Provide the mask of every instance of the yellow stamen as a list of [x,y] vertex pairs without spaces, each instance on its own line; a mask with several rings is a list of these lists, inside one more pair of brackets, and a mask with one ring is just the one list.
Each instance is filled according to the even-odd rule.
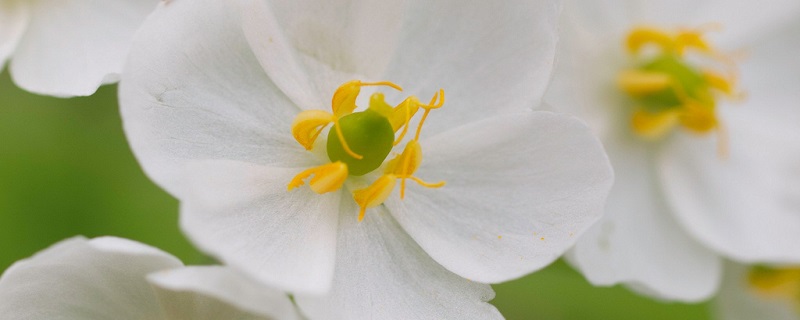
[[772,268],[756,267],[749,272],[748,281],[752,288],[759,294],[765,297],[770,298],[787,300],[794,305],[794,307],[800,309],[800,268]]
[[[650,45],[659,50],[643,55],[647,60],[635,69],[622,71],[618,79],[618,86],[636,101],[638,106],[634,112],[631,123],[634,132],[646,138],[656,138],[664,135],[678,124],[692,132],[704,134],[715,130],[718,136],[718,154],[724,158],[728,152],[728,136],[715,111],[717,95],[722,93],[729,97],[741,97],[743,94],[735,89],[736,77],[734,58],[720,53],[703,38],[706,32],[721,29],[720,24],[708,24],[697,28],[666,31],[651,27],[639,27],[632,30],[626,39],[626,47],[632,54],[639,54],[643,47]],[[690,50],[722,63],[728,69],[725,74],[697,68],[683,57]]]
[[316,193],[321,194],[338,190],[341,188],[348,175],[348,170],[346,165],[341,162],[335,162],[308,169],[296,175],[288,184],[287,189],[289,191],[304,184],[303,180],[313,175],[309,183],[310,188]]
[[412,179],[424,187],[433,188],[438,188],[444,186],[446,182],[429,183],[424,181],[417,177],[413,176],[422,161],[422,150],[417,140],[410,140],[401,154],[388,162],[385,168],[385,174],[394,176],[401,179],[400,199],[404,199],[405,189],[405,183],[406,179]]
[[410,96],[404,100],[393,109],[391,114],[388,118],[394,130],[396,131],[400,129],[400,127],[405,126],[409,123],[411,118],[415,115],[419,108],[421,104],[418,99],[414,96]]
[[[440,89],[438,93],[433,96],[430,102],[426,105],[420,105],[421,108],[422,106],[425,110],[418,126],[416,132],[414,140],[419,140],[420,133],[424,123],[429,113],[433,109],[437,109],[443,106],[445,101],[445,97],[444,90]],[[436,103],[437,98],[440,100]]]
[[389,119],[395,132],[402,126],[403,130],[393,144],[395,145],[399,144],[405,136],[407,134],[411,118],[416,114],[421,104],[415,96],[411,96],[399,104],[394,109],[392,114]]
[[395,158],[389,161],[384,169],[384,173],[396,175],[401,177],[410,175],[414,173],[422,161],[422,154],[421,147],[417,140],[410,140],[407,144],[402,153]]
[[650,113],[640,109],[634,112],[631,122],[631,125],[634,131],[639,135],[645,138],[654,139],[661,137],[678,124],[680,113],[676,111],[656,113]]
[[664,52],[668,52],[676,54],[680,56],[684,55],[687,49],[693,49],[708,54],[713,54],[715,50],[703,39],[703,34],[711,28],[700,28],[696,29],[680,30],[674,33],[667,32],[653,27],[639,27],[634,29],[630,32],[626,41],[626,46],[629,52],[633,53],[637,53],[645,46],[649,44],[655,45]]
[[395,89],[399,91],[403,91],[402,87],[390,81],[379,81],[377,82],[363,82],[362,81],[361,86],[388,86]]
[[[370,98],[368,111],[378,113],[383,128],[375,133],[384,137],[395,134],[402,128],[399,137],[392,141],[394,146],[402,140],[410,130],[410,122],[420,108],[424,108],[425,112],[418,125],[414,139],[410,140],[401,154],[385,163],[385,173],[367,187],[353,192],[354,201],[360,206],[359,221],[363,220],[366,210],[382,204],[389,196],[397,183],[397,179],[401,179],[401,198],[404,197],[406,179],[410,179],[427,188],[438,188],[444,186],[446,182],[429,183],[413,175],[422,162],[422,150],[418,141],[421,130],[431,110],[442,107],[445,99],[444,92],[441,88],[433,96],[428,104],[423,104],[414,96],[410,96],[394,107],[387,104],[382,93],[376,92]],[[313,148],[314,142],[328,124],[333,123],[336,136],[342,144],[334,149],[334,155],[329,154],[329,159],[339,159],[345,153],[356,159],[365,158],[353,152],[345,140],[340,124],[340,119],[354,113],[357,108],[356,101],[362,86],[388,86],[398,90],[403,90],[400,86],[388,81],[372,82],[363,82],[355,80],[341,85],[332,96],[332,113],[317,110],[301,112],[296,118],[292,126],[292,133],[296,140],[307,149]],[[351,163],[344,160],[304,170],[297,175],[286,185],[289,191],[303,185],[307,178],[310,189],[319,194],[340,190],[352,170],[352,174],[360,175],[373,170],[376,166],[367,170],[358,166],[362,163]],[[386,130],[385,123],[380,117],[385,117],[393,131]],[[375,148],[388,147],[388,138]],[[374,113],[365,113],[360,116],[375,117]]]
[[411,176],[407,178],[410,179],[416,182],[422,186],[428,188],[438,188],[443,187],[446,183],[445,181],[441,181],[436,183],[431,183],[424,181],[421,179],[415,176]]
[[635,70],[626,70],[621,72],[618,78],[618,83],[619,87],[632,96],[642,96],[664,90],[673,85],[673,79],[669,74],[660,72],[655,72]]
[[641,49],[643,47],[648,44],[655,44],[663,50],[666,51],[671,51],[674,47],[674,41],[671,34],[664,32],[659,29],[650,27],[637,27],[630,32],[626,40],[626,46],[629,52],[634,53],[638,53]]
[[296,116],[292,124],[292,133],[297,142],[303,146],[307,150],[311,150],[315,141],[324,128],[326,126],[335,120],[334,116],[327,112],[319,110],[308,110],[302,112]]
[[714,51],[710,45],[703,39],[704,30],[685,30],[677,33],[674,40],[675,46],[675,50],[677,54],[682,55],[686,52],[686,49],[694,49],[704,53],[710,53]]
[[713,109],[710,108],[704,105],[693,103],[684,104],[684,109],[679,119],[681,124],[686,128],[697,133],[706,133],[716,128],[718,123],[715,115]]
[[421,104],[415,96],[408,97],[395,107],[393,108],[387,103],[385,102],[383,94],[378,92],[373,94],[370,98],[370,106],[369,108],[385,116],[389,121],[392,127],[395,132],[403,126],[403,130],[398,138],[394,141],[393,145],[397,145],[403,138],[408,130],[408,125],[411,119],[418,110]]
[[406,179],[413,175],[421,163],[422,161],[422,150],[416,139],[408,142],[401,155],[389,162],[386,169],[391,169],[390,173],[396,174],[401,180],[401,185],[400,198],[404,199],[405,190],[406,182],[405,184]]
[[[418,101],[416,97],[412,96],[405,100],[399,105],[395,109],[394,115],[390,120],[397,131],[400,125],[404,125],[403,131],[393,144],[396,145],[400,143],[407,133],[410,120],[420,107],[424,108],[426,110],[423,115],[422,120],[417,130],[417,135],[415,140],[418,140],[419,132],[424,121],[431,109],[440,108],[444,102],[444,91],[440,89],[440,91],[434,94],[434,95],[428,104],[423,104]],[[441,100],[438,104],[436,101],[441,95]]]
[[355,102],[360,92],[360,88],[364,86],[389,86],[402,92],[402,88],[398,85],[392,82],[387,81],[371,82],[362,82],[358,80],[353,80],[341,85],[335,92],[332,98],[332,109],[335,116],[341,117],[352,113],[357,107]]
[[364,217],[366,209],[375,207],[383,203],[387,199],[394,187],[397,179],[392,175],[383,175],[367,188],[356,190],[353,194],[354,201],[361,207],[358,218],[358,221],[362,221]]
[[734,90],[734,86],[733,84],[735,80],[733,77],[726,77],[716,72],[710,70],[706,70],[703,72],[703,76],[709,86],[716,89],[721,91],[727,95],[731,96],[735,96]]

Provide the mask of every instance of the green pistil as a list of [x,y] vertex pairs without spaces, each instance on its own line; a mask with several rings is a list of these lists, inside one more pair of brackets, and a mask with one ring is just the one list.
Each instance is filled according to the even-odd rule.
[[381,165],[392,149],[394,140],[394,131],[388,119],[383,115],[371,109],[350,114],[339,119],[339,124],[349,147],[357,154],[364,157],[360,160],[353,158],[344,150],[334,127],[329,132],[327,146],[328,157],[332,162],[341,161],[348,165],[349,175],[360,176],[373,171]]

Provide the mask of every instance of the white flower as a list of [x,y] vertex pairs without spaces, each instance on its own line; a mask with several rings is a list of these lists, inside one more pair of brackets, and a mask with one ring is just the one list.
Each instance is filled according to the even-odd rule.
[[728,262],[725,266],[725,274],[719,294],[714,300],[715,314],[716,318],[722,320],[800,320],[800,267],[748,267]]
[[2,0],[0,4],[0,71],[9,57],[11,77],[17,85],[26,90],[41,94],[66,97],[92,95],[100,85],[116,82],[122,69],[133,35],[144,19],[156,6],[157,0]]
[[[799,1],[777,1],[767,3],[747,1],[607,1],[603,2],[575,1],[564,9],[561,58],[545,100],[561,111],[573,114],[587,121],[604,143],[617,175],[604,216],[569,253],[570,261],[582,271],[592,283],[605,286],[623,282],[638,291],[662,298],[693,301],[709,297],[717,288],[721,274],[720,255],[742,262],[800,262],[800,161],[800,113],[796,107],[800,97],[800,65],[794,54],[800,50],[800,37],[796,36]],[[687,87],[695,93],[683,95],[674,88],[687,88],[686,77],[697,81]],[[669,111],[650,111],[673,98],[682,102],[666,105]],[[678,61],[670,67],[646,65],[658,57],[663,63]],[[740,48],[748,53],[741,63],[735,55]],[[740,66],[740,79],[725,73]],[[641,43],[652,45],[632,55]],[[644,92],[655,89],[661,97]],[[633,99],[622,88],[641,98]],[[737,88],[745,92],[743,97],[737,96]],[[626,40],[631,52],[625,52]],[[707,30],[722,26],[720,31]]]
[[285,294],[255,283],[230,269],[216,266],[196,267],[184,267],[178,259],[158,249],[130,240],[112,237],[102,237],[89,240],[81,237],[75,237],[60,242],[27,259],[19,261],[7,269],[0,278],[0,312],[4,319],[28,320],[53,319],[97,320],[104,319],[175,319],[213,320],[222,319],[300,319],[292,303]]
[[[498,318],[496,309],[485,302],[494,296],[488,284],[516,278],[553,262],[597,218],[611,181],[610,167],[600,145],[584,125],[573,119],[545,112],[533,112],[548,81],[554,52],[556,4],[549,1],[516,1],[469,3],[458,1],[316,1],[268,2],[257,0],[234,2],[176,0],[162,6],[146,21],[135,41],[120,86],[120,99],[126,134],[147,174],[181,201],[181,227],[204,251],[275,286],[296,293],[297,302],[311,318],[357,319]],[[329,102],[334,92],[352,94],[352,88],[336,89],[349,80],[391,80],[405,87],[402,93],[430,97],[442,87],[447,97],[444,106],[431,112],[418,143],[425,157],[408,172],[416,177],[447,183],[439,189],[424,188],[408,178],[404,200],[399,200],[400,181],[390,194],[392,179],[381,175],[389,164],[361,177],[349,176],[337,163],[330,167],[322,133],[310,153],[293,138],[293,129],[306,134],[314,132],[306,121],[330,121]],[[380,180],[380,193],[361,202],[368,209],[362,222],[352,192]],[[287,191],[289,181],[311,167],[319,169],[310,183],[320,195],[303,185]],[[385,99],[396,105],[405,97],[387,87]],[[415,117],[407,138],[414,136]]]

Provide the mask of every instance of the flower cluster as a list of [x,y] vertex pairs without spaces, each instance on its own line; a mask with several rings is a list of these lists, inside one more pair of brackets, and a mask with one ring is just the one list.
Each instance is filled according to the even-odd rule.
[[28,91],[60,97],[90,95],[101,85],[119,81],[118,93],[124,133],[146,176],[180,201],[180,225],[185,236],[218,265],[189,267],[159,249],[119,237],[69,238],[9,267],[0,278],[0,314],[20,319],[503,319],[490,300],[496,295],[489,285],[513,280],[538,270],[563,257],[595,286],[623,284],[638,293],[662,300],[697,302],[718,295],[719,316],[725,319],[800,318],[800,108],[800,64],[794,54],[800,51],[800,3],[778,0],[767,6],[740,0],[722,3],[526,0],[471,2],[456,1],[260,0],[105,0],[0,0],[0,64],[8,60],[13,81]]

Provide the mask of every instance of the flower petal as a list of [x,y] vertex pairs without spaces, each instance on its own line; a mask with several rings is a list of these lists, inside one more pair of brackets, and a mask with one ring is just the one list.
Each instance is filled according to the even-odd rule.
[[6,61],[12,55],[16,48],[18,43],[26,28],[30,18],[27,3],[19,1],[0,1],[0,71],[2,71]]
[[668,145],[660,164],[661,174],[665,192],[681,223],[694,236],[705,244],[733,259],[743,262],[800,262],[800,254],[796,248],[800,240],[800,214],[799,210],[800,200],[800,145],[796,135],[777,137],[767,132],[740,126],[729,130],[731,145],[729,156],[722,160],[715,150],[716,146],[712,138],[699,142],[697,137],[683,137]]
[[296,300],[302,311],[312,319],[503,319],[495,307],[486,302],[494,297],[492,289],[487,285],[469,281],[447,271],[434,261],[403,231],[386,210],[381,207],[369,212],[363,221],[357,222],[356,215],[358,208],[351,200],[348,195],[344,195],[341,204],[339,240],[337,249],[339,253],[332,290],[326,296],[296,295]]
[[190,267],[163,271],[151,274],[147,277],[148,281],[153,284],[162,306],[166,312],[168,319],[204,320],[230,319],[277,320],[291,320],[300,319],[294,306],[286,294],[262,285],[247,278],[231,269],[217,266],[208,267]]
[[755,291],[749,284],[747,278],[747,274],[748,268],[743,265],[737,265],[729,262],[725,267],[726,270],[724,280],[719,294],[714,301],[714,311],[718,319],[727,320],[750,320],[754,319],[773,320],[800,320],[800,314],[796,313],[796,306],[779,299],[771,299],[760,296]]
[[288,167],[308,165],[313,159],[291,137],[291,124],[299,109],[293,105],[269,79],[252,53],[242,33],[237,2],[206,0],[186,1],[176,0],[163,3],[146,21],[134,41],[129,60],[120,85],[120,105],[126,133],[135,154],[150,177],[174,195],[179,197],[184,176],[193,174],[182,169],[188,161],[210,159],[226,159]]
[[186,234],[203,250],[217,257],[228,265],[244,271],[269,284],[285,291],[323,293],[329,289],[334,268],[339,192],[317,195],[306,186],[287,192],[287,184],[299,169],[274,168],[233,161],[207,161],[193,164],[191,168],[195,174],[189,181],[193,187],[182,200],[181,225]]
[[800,97],[800,76],[800,63],[792,53],[800,50],[800,39],[796,36],[800,23],[795,23],[793,27],[786,29],[776,37],[766,38],[755,47],[748,63],[743,66],[743,87],[748,93],[742,105],[723,105],[719,108],[728,137],[728,156],[720,156],[717,152],[717,139],[683,135],[668,145],[660,161],[662,179],[665,191],[683,226],[704,243],[732,259],[742,262],[800,263],[800,251],[796,248],[800,240],[800,144],[800,114],[796,107]]
[[[557,59],[551,80],[544,95],[542,109],[573,115],[587,122],[592,131],[602,139],[616,132],[619,126],[629,126],[623,115],[627,113],[628,104],[625,96],[621,94],[615,84],[619,72],[627,66],[627,55],[623,50],[622,41],[609,41],[610,33],[603,33],[602,27],[598,27],[590,21],[581,21],[575,16],[583,10],[569,10],[569,5],[564,11],[559,22],[560,37],[557,50]],[[586,6],[590,7],[603,1],[581,2],[580,7]],[[617,13],[622,10],[603,10]],[[603,15],[599,13],[591,18],[598,18]]]
[[91,0],[42,0],[40,1],[27,1],[31,10],[31,19],[27,29],[16,50],[10,66],[13,79],[22,88],[32,92],[57,96],[79,96],[92,95],[100,85],[114,82],[118,80],[134,34],[144,19],[156,6],[157,0],[121,0],[113,1]]
[[178,259],[157,249],[133,241],[110,237],[97,238],[90,240],[78,237],[60,242],[28,259],[17,262],[8,269],[0,279],[0,313],[4,318],[23,319],[155,319],[163,317],[160,306],[145,277],[147,273],[183,266]]
[[717,24],[723,28],[718,32],[711,32],[707,35],[714,39],[712,42],[726,48],[734,49],[752,40],[764,32],[791,21],[800,11],[800,3],[793,0],[772,0],[757,2],[746,0],[675,0],[671,1],[651,0],[604,0],[587,2],[578,0],[572,0],[565,3],[565,13],[573,17],[576,22],[585,26],[585,30],[597,36],[604,37],[607,43],[621,46],[623,34],[638,25],[647,25],[670,29],[675,28],[693,28]]
[[474,281],[492,283],[513,279],[543,267],[558,258],[602,214],[602,205],[612,182],[612,171],[601,145],[583,124],[571,118],[546,112],[527,112],[498,116],[455,129],[420,142],[425,156],[416,176],[433,182],[443,180],[448,184],[439,189],[425,189],[408,180],[405,201],[393,195],[386,204],[396,219],[427,253],[450,271]]
[[709,297],[716,289],[720,280],[721,268],[719,258],[696,242],[674,221],[657,184],[654,169],[653,150],[628,135],[624,137],[608,140],[605,145],[615,170],[615,184],[610,193],[606,207],[606,215],[581,238],[569,255],[569,261],[575,266],[595,285],[609,285],[625,283],[637,291],[663,299],[686,301],[698,301]]
[[399,97],[410,94],[416,95],[425,103],[440,87],[446,91],[447,103],[430,116],[423,134],[430,136],[457,126],[498,114],[523,110],[536,106],[548,83],[554,59],[554,52],[557,39],[555,22],[558,14],[559,6],[557,1],[495,1],[473,2],[466,6],[462,0],[434,1],[410,1],[396,53],[384,77],[404,86],[404,93],[387,93],[387,102],[400,103]]
[[[691,16],[688,27],[711,23],[717,23],[724,28],[717,32],[708,33],[720,47],[736,50],[742,49],[763,35],[790,22],[795,21],[800,13],[800,2],[793,0],[772,0],[755,2],[747,0],[705,0],[701,3],[690,2],[678,15],[682,14]],[[651,9],[652,16],[656,16],[662,13]],[[682,19],[686,19],[685,15]]]
[[243,13],[244,31],[255,53],[265,70],[278,87],[301,108],[328,109],[331,97],[338,86],[347,81],[356,79],[379,80],[395,51],[397,36],[403,21],[404,13],[403,1],[376,1],[353,0],[333,1],[315,0],[267,2],[263,0],[244,0]]

